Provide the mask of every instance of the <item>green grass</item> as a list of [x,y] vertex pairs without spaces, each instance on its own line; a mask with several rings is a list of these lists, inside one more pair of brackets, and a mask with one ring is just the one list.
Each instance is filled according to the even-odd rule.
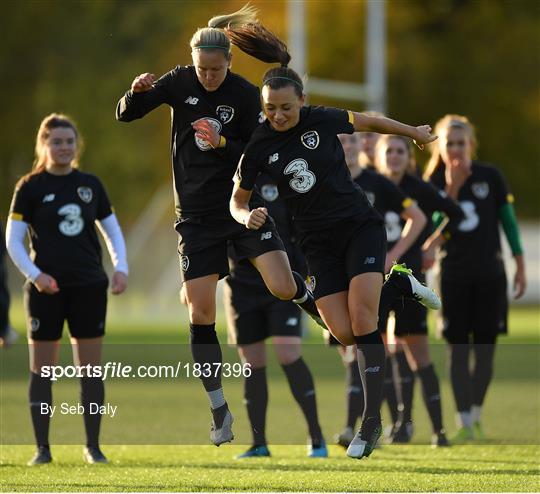
[[340,449],[332,446],[330,459],[309,459],[305,457],[305,446],[277,446],[272,448],[273,458],[235,460],[231,457],[243,450],[239,446],[228,446],[217,448],[206,446],[111,446],[104,448],[112,461],[109,465],[88,466],[82,464],[80,447],[64,446],[55,448],[55,463],[30,469],[20,466],[32,454],[32,447],[5,447],[4,455],[9,453],[9,462],[0,469],[2,481],[0,488],[5,491],[123,491],[127,492],[182,491],[263,491],[267,492],[300,491],[340,492],[421,491],[451,491],[522,492],[539,491],[538,447],[492,446],[458,446],[445,450],[434,450],[420,446],[391,446],[375,451],[370,458],[358,461],[346,458]]
[[[538,307],[512,308],[510,320],[511,334],[502,339],[496,355],[495,379],[486,400],[483,425],[489,441],[434,451],[429,446],[430,431],[420,389],[417,384],[413,414],[416,428],[412,446],[384,446],[368,459],[357,461],[346,458],[343,449],[332,446],[330,459],[309,459],[305,457],[306,428],[300,412],[291,396],[282,371],[271,357],[269,366],[270,406],[268,412],[268,435],[273,458],[237,461],[232,458],[250,443],[249,426],[242,402],[242,379],[225,379],[225,390],[235,417],[235,442],[220,448],[207,446],[209,425],[208,403],[197,379],[112,379],[106,383],[107,400],[119,407],[117,417],[104,419],[102,435],[105,452],[112,462],[108,465],[90,466],[82,464],[83,427],[81,416],[55,416],[52,421],[51,438],[55,463],[30,469],[24,465],[33,453],[32,436],[27,408],[27,350],[23,344],[0,354],[2,380],[0,384],[0,491],[381,491],[470,491],[495,492],[540,490],[540,364]],[[109,325],[104,361],[158,364],[189,360],[189,349],[184,345],[187,331],[180,332],[173,325],[113,324]],[[344,400],[343,369],[336,352],[321,345],[319,332],[313,329],[306,341],[304,355],[315,376],[321,425],[328,441],[340,430],[344,420]],[[453,420],[454,405],[447,374],[445,347],[441,342],[433,340],[432,356],[440,376],[445,422],[450,434],[455,430]],[[78,401],[78,381],[65,379],[54,384],[55,403]],[[236,361],[236,349],[224,348],[226,362]],[[71,363],[68,345],[63,350],[63,364]],[[16,313],[14,324],[22,327]]]

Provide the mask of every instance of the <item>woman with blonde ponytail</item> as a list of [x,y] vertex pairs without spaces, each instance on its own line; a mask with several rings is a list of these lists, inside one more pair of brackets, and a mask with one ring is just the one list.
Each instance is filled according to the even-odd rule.
[[[449,345],[451,378],[457,412],[456,418],[458,430],[452,441],[457,443],[485,438],[481,422],[482,408],[493,373],[495,347],[498,336],[507,333],[507,283],[501,247],[499,227],[503,228],[516,263],[514,282],[515,299],[522,296],[527,285],[522,244],[513,206],[513,197],[501,172],[492,165],[476,160],[477,141],[474,127],[466,116],[447,114],[436,123],[436,130],[440,138],[433,150],[424,176],[438,188],[460,204],[465,217],[450,235],[434,237],[427,247],[431,250],[439,246],[443,252],[441,264],[441,290],[444,323],[443,334]],[[470,368],[468,355],[474,353],[474,366]]]
[[[291,271],[285,250],[271,218],[260,223],[261,231],[257,232],[238,224],[230,214],[228,205],[233,185],[232,179],[239,159],[254,130],[262,121],[258,88],[230,70],[232,57],[230,31],[256,22],[256,9],[246,6],[236,12],[211,18],[207,27],[197,29],[190,42],[193,65],[178,66],[158,79],[149,71],[134,78],[130,88],[117,104],[116,116],[119,121],[128,122],[142,117],[162,104],[168,104],[172,110],[172,158],[176,217],[175,228],[179,235],[180,264],[183,280],[182,290],[188,305],[190,321],[190,338],[193,360],[204,368],[221,369],[222,355],[215,329],[216,305],[215,294],[218,280],[228,275],[227,242],[231,241],[240,261],[249,259],[258,269],[271,293],[282,300],[293,300],[322,325],[313,298],[300,275]],[[233,439],[232,426],[233,419],[224,396],[220,371],[215,374],[200,376],[212,409],[211,442],[217,446]],[[251,202],[254,207],[264,206],[259,195]]]

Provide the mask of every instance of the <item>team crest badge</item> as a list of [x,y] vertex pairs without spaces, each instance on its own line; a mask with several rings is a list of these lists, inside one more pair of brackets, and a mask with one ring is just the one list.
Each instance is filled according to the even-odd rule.
[[226,124],[230,122],[232,119],[234,115],[234,108],[231,107],[226,105],[219,105],[216,109],[216,114],[218,115],[219,119],[222,123],[222,124]]
[[261,187],[261,193],[265,201],[272,202],[274,201],[278,198],[279,194],[277,186],[272,184],[266,184]]
[[312,275],[308,275],[305,282],[308,289],[313,293],[315,289],[316,285],[316,280],[315,276]]
[[[205,151],[212,149],[211,144],[205,139],[200,138],[195,135],[195,143],[200,150]],[[197,120],[195,123],[201,120],[207,120],[211,126],[219,133],[221,133],[222,125],[219,121],[213,118],[204,117]]]
[[84,187],[82,186],[77,188],[77,192],[82,201],[86,203],[90,203],[92,201],[93,195],[92,189],[89,187]]
[[481,199],[485,199],[489,194],[489,184],[486,182],[477,182],[472,184],[471,188],[473,193],[476,198]]
[[40,326],[40,320],[36,318],[31,318],[30,321],[30,326],[31,332],[37,332]]
[[301,137],[301,141],[303,145],[309,149],[315,149],[318,147],[319,143],[319,134],[315,131],[309,131],[304,133]]
[[188,256],[184,255],[181,255],[180,258],[180,265],[183,272],[185,272],[188,270],[190,262]]

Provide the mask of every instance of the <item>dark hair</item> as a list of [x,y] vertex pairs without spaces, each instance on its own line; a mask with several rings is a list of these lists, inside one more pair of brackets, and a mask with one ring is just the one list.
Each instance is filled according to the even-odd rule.
[[273,89],[278,89],[289,86],[294,86],[296,94],[300,97],[303,95],[303,84],[299,75],[292,69],[288,67],[291,57],[288,51],[286,44],[282,41],[273,33],[257,22],[235,27],[227,27],[225,30],[231,42],[236,46],[246,53],[266,63],[279,63],[280,67],[271,68],[263,75],[263,86],[268,86]]
[[82,150],[82,140],[73,119],[66,115],[57,113],[52,113],[45,117],[40,124],[36,138],[34,163],[31,171],[20,179],[17,185],[19,185],[26,181],[32,176],[43,172],[46,167],[46,142],[49,137],[52,130],[58,128],[71,128],[73,131],[77,140],[77,152],[74,160],[71,165],[76,168],[78,167],[78,159]]

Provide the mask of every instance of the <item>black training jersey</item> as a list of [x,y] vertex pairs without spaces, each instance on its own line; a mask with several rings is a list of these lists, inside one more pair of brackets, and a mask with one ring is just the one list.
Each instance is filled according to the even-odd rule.
[[[116,114],[118,120],[127,122],[140,118],[163,103],[168,104],[172,110],[172,128],[171,145],[176,214],[177,219],[203,216],[230,217],[228,206],[233,187],[232,180],[236,166],[246,144],[257,125],[262,122],[262,117],[258,88],[240,76],[230,72],[217,90],[209,92],[198,82],[194,66],[177,67],[158,79],[150,91],[139,93],[127,92],[117,105]],[[207,141],[196,138],[191,124],[200,119],[207,119],[226,140],[224,147],[213,149]]]
[[[441,265],[442,277],[447,280],[464,281],[495,278],[504,273],[504,267],[501,249],[498,214],[500,208],[508,202],[512,202],[513,198],[501,173],[493,166],[479,162],[473,161],[471,168],[471,174],[459,191],[458,200],[465,217],[451,234],[449,238],[443,247],[443,259]],[[443,191],[446,185],[444,167],[440,167],[431,178],[432,183]]]
[[30,227],[30,256],[39,269],[55,278],[60,287],[92,284],[107,279],[101,260],[101,249],[94,222],[103,219],[112,214],[111,206],[103,185],[96,176],[76,170],[66,175],[54,175],[44,171],[32,176],[15,190],[10,211],[10,218],[28,223]]
[[353,181],[346,165],[343,149],[338,139],[337,134],[354,132],[352,113],[339,109],[307,106],[301,109],[299,123],[294,127],[284,132],[275,132],[267,121],[257,128],[245,150],[238,168],[236,179],[242,189],[250,190],[254,187],[257,176],[260,172],[266,172],[276,183],[280,194],[292,215],[299,231],[311,231],[327,227],[341,220],[357,215],[361,215],[374,211],[364,193]]
[[[268,210],[269,215],[273,218],[279,235],[282,240],[290,262],[291,268],[304,276],[307,276],[307,265],[304,257],[296,241],[295,227],[283,200],[279,197],[279,192],[275,183],[269,175],[261,174],[257,179],[256,184],[264,200],[264,205]],[[229,248],[230,275],[226,280],[232,288],[243,286],[254,290],[249,294],[254,295],[273,297],[269,292],[257,269],[246,259],[239,262],[232,244]]]
[[370,202],[381,215],[384,219],[387,236],[388,249],[400,238],[402,229],[401,222],[401,214],[412,202],[402,190],[386,177],[380,174],[370,167],[362,169],[362,172],[354,180],[362,189]]
[[[406,263],[408,267],[418,271],[421,267],[422,255],[422,246],[433,231],[433,223],[431,219],[434,212],[443,212],[449,220],[447,231],[453,231],[464,217],[464,215],[459,205],[451,199],[442,191],[437,190],[433,185],[413,175],[405,174],[399,184],[399,186],[407,196],[415,200],[419,208],[423,211],[427,218],[427,224],[417,239],[401,259],[401,261]],[[400,236],[405,223],[403,219],[400,220],[399,231]]]

